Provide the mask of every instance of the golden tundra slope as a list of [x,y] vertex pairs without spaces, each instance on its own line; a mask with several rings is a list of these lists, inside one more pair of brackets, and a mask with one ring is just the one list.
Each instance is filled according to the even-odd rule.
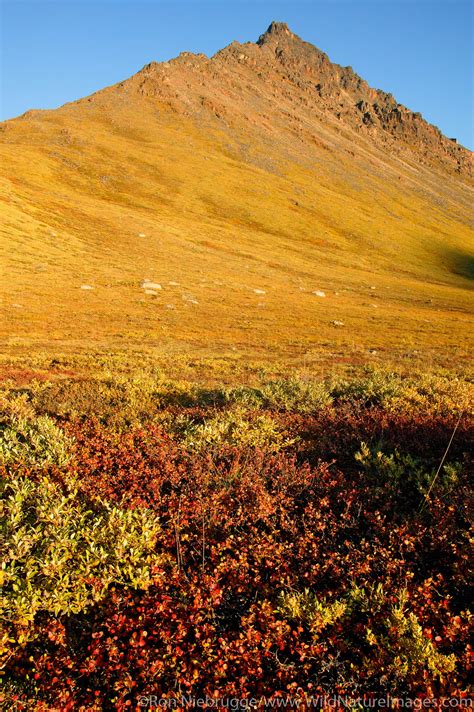
[[[411,356],[447,363],[460,362],[468,354],[468,326],[473,270],[470,262],[472,201],[471,154],[384,93],[373,90],[349,69],[332,64],[324,54],[291,33],[285,25],[273,24],[257,43],[234,43],[211,58],[186,53],[168,63],[149,65],[130,79],[54,111],[35,111],[1,125],[2,306],[1,335],[9,352],[37,349],[62,351],[115,348],[154,349],[161,353],[238,354],[255,357],[367,360]],[[161,286],[143,288],[146,279]]]

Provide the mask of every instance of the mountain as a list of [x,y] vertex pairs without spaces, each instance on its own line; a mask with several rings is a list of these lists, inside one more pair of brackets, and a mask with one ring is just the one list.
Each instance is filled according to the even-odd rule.
[[53,111],[32,111],[0,125],[2,242],[5,249],[1,333],[8,354],[34,349],[57,351],[121,348],[245,357],[360,362],[377,359],[431,358],[440,363],[464,360],[469,352],[468,323],[474,269],[471,249],[473,189],[472,154],[383,91],[373,89],[350,68],[333,64],[324,53],[293,34],[286,24],[274,22],[256,43],[233,43],[210,58],[185,52],[169,62],[152,62],[129,79]]

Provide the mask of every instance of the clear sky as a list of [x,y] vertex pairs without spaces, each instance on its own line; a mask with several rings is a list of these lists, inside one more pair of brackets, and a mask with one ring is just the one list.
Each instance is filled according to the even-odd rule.
[[185,50],[211,55],[234,40],[254,42],[273,20],[287,22],[293,32],[322,49],[337,63],[351,66],[373,86],[391,92],[396,99],[438,126],[447,135],[474,149],[473,108],[473,0],[134,0],[1,0],[1,62],[0,119],[12,118],[31,108],[53,108],[128,77],[151,60],[166,60]]

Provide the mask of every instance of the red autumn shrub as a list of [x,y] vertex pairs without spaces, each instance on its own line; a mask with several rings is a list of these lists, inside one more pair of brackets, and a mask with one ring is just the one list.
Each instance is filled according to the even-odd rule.
[[250,697],[325,693],[344,694],[455,695],[468,688],[469,623],[467,585],[468,558],[467,451],[470,431],[464,422],[449,457],[459,462],[455,488],[445,488],[440,480],[426,499],[412,490],[407,498],[391,480],[376,482],[373,472],[354,457],[362,441],[382,444],[388,454],[396,448],[422,463],[427,471],[440,460],[453,427],[452,419],[388,414],[376,409],[342,410],[311,416],[278,415],[279,422],[300,439],[291,452],[276,453],[260,449],[224,446],[212,451],[189,452],[155,424],[117,434],[96,422],[68,423],[67,432],[75,441],[75,459],[65,468],[48,471],[66,489],[73,476],[85,498],[108,500],[127,508],[147,508],[158,514],[161,526],[155,550],[161,555],[150,587],[142,591],[115,585],[100,603],[79,614],[64,616],[40,615],[35,622],[36,638],[23,647],[12,647],[6,673],[7,683],[31,709],[134,709],[140,694],[161,697],[192,695]]

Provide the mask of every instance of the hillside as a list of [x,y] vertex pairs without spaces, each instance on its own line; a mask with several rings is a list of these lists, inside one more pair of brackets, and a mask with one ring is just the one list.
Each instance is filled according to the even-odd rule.
[[469,309],[472,297],[472,154],[385,93],[371,88],[348,67],[335,66],[323,52],[295,36],[285,24],[273,23],[257,43],[233,43],[211,58],[185,53],[167,63],[151,63],[129,79],[53,111],[33,111],[1,125],[1,241],[5,251],[1,335],[7,353],[20,354],[32,350],[74,352],[96,349],[151,349],[166,356],[184,353],[264,359],[361,362],[410,358],[462,364],[469,351]]
[[472,284],[472,155],[425,121],[291,33],[288,26],[274,22],[256,43],[232,44],[211,58],[185,54],[169,62],[149,65],[128,80],[54,111],[33,111],[1,125],[2,295],[0,370],[0,487],[5,545],[0,580],[2,586],[0,664],[3,675],[0,709],[46,712],[155,710],[348,709],[463,708],[470,699],[470,568],[474,384],[470,368]]

